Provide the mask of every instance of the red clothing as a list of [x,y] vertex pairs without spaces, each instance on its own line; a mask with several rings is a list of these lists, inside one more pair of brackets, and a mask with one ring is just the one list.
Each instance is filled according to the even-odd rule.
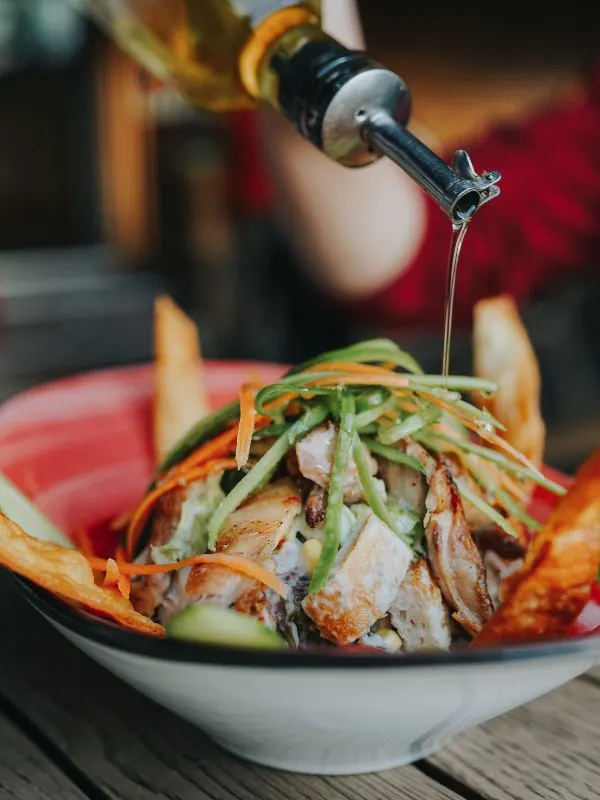
[[[501,128],[468,149],[476,170],[497,169],[502,173],[501,196],[478,212],[466,236],[458,272],[455,305],[456,324],[469,324],[473,306],[479,298],[505,292],[522,301],[551,281],[569,277],[591,267],[600,267],[600,62],[591,73],[584,92],[576,101],[542,113],[526,125]],[[371,296],[343,304],[349,314],[390,331],[410,327],[439,327],[442,322],[450,231],[448,219],[433,202],[427,200],[427,226],[423,246],[408,269],[389,285]]]

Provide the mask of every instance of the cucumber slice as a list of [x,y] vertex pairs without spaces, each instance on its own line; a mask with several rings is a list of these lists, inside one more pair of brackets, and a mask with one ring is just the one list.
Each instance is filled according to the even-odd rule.
[[280,649],[285,647],[285,643],[278,633],[266,627],[256,619],[233,610],[209,604],[195,604],[172,618],[166,627],[168,636],[175,638],[197,643],[227,646],[250,647],[265,649]]

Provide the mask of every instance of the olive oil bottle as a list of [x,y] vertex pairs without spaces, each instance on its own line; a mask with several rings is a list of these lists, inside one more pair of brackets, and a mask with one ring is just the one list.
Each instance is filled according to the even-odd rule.
[[333,159],[349,167],[366,166],[385,154],[406,171],[438,204],[456,225],[471,218],[480,206],[497,195],[498,172],[477,175],[465,151],[459,151],[450,167],[406,129],[411,107],[409,90],[400,78],[359,51],[351,51],[327,35],[321,27],[321,0],[73,0],[83,11],[94,17],[117,43],[153,75],[170,86],[196,107],[219,113],[268,103],[286,117],[305,138]]

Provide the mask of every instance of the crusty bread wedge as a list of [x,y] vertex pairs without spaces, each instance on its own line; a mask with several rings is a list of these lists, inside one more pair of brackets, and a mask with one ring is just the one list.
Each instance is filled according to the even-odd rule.
[[544,527],[533,539],[526,555],[522,569],[504,583],[503,594],[506,599],[472,643],[476,647],[558,638],[566,634],[588,601],[591,588],[596,578],[600,557],[600,451],[597,451],[581,468],[566,496],[560,501]]
[[208,413],[209,409],[207,396],[202,373],[201,351],[199,334],[196,324],[167,296],[161,296],[155,300],[154,325],[155,374],[154,441],[156,460],[160,463],[171,448],[197,421]]
[[134,610],[130,600],[114,589],[96,584],[91,566],[86,557],[79,551],[56,543],[35,538],[27,534],[16,524],[0,513],[0,564],[63,599],[80,605],[83,609],[112,620],[130,630],[156,636],[164,636],[164,628]]
[[545,439],[545,428],[540,409],[540,370],[532,345],[513,298],[505,296],[497,296],[477,302],[474,311],[474,374],[495,381],[500,388],[492,399],[477,398],[478,405],[485,406],[506,428],[504,435],[508,442],[538,466],[542,465]]

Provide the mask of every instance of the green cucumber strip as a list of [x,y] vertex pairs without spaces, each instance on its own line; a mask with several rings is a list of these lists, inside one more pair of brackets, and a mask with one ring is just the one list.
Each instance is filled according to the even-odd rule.
[[469,502],[483,513],[501,529],[514,538],[519,538],[519,534],[502,515],[485,501],[475,492],[463,485],[457,482],[457,487],[460,495],[464,500]]
[[526,525],[528,529],[534,532],[540,531],[543,527],[542,523],[532,517],[511,497],[509,493],[499,488],[494,490],[495,494],[498,499],[510,513],[514,517],[518,519]]
[[[436,430],[431,432],[435,439],[452,444],[462,450],[479,455],[483,458],[496,463],[507,471],[521,478],[528,478],[538,485],[559,496],[564,495],[567,490],[544,476],[541,472],[532,470],[518,463],[511,460],[494,450],[476,444],[468,440],[460,440]],[[438,450],[434,442],[431,446]],[[421,438],[426,439],[430,442],[429,436]]]
[[227,422],[239,416],[239,402],[234,402],[220,408],[206,416],[193,426],[171,450],[158,468],[158,475],[174,466],[189,455],[207,440],[220,432]]
[[[449,391],[470,391],[475,390],[479,391],[492,392],[497,392],[497,384],[489,380],[468,376],[455,376],[453,375],[446,377],[439,375],[419,375],[417,376],[408,376],[410,387],[416,391],[421,391],[428,392],[433,388],[440,389],[445,393]],[[457,402],[458,398],[453,398],[448,402]]]
[[353,451],[354,460],[356,464],[364,495],[367,503],[375,514],[379,518],[401,539],[410,547],[411,545],[411,538],[405,532],[400,529],[378,491],[375,479],[371,474],[362,444],[361,440],[356,433],[354,438]]
[[439,420],[442,413],[440,409],[434,406],[430,407],[422,411],[412,414],[400,422],[388,428],[382,428],[379,433],[379,440],[384,444],[391,445],[409,436],[427,426]]
[[510,494],[496,485],[486,474],[484,469],[477,468],[476,457],[472,454],[466,457],[469,471],[475,480],[485,489],[489,492],[493,493],[509,512],[514,517],[522,522],[532,531],[536,532],[542,529],[543,525],[528,514]]
[[23,494],[0,472],[0,512],[23,529],[29,535],[38,539],[58,544],[71,549],[74,544]]
[[309,587],[309,593],[319,591],[325,583],[332,567],[336,559],[339,547],[339,535],[343,503],[344,488],[343,483],[344,474],[351,456],[354,433],[355,409],[355,400],[352,394],[347,393],[340,396],[340,420],[332,465],[329,478],[328,494],[324,528],[324,542],[320,557],[313,572]]
[[396,407],[396,398],[390,397],[378,405],[360,412],[356,415],[355,422],[355,427],[359,432],[376,421],[386,412],[392,410]]
[[283,422],[281,423],[274,423],[254,432],[253,437],[253,441],[259,441],[266,438],[279,437],[288,431],[291,425],[290,423]]
[[388,401],[391,396],[391,392],[385,388],[375,388],[362,392],[356,397],[356,409],[357,419],[361,413],[378,408]]
[[347,347],[326,352],[302,363],[291,370],[288,375],[296,374],[307,370],[323,362],[340,361],[364,363],[384,363],[388,362],[393,363],[397,366],[415,374],[422,374],[422,369],[416,360],[390,340],[382,338],[360,342]]
[[425,466],[417,459],[408,455],[394,447],[383,444],[376,439],[364,436],[360,438],[370,451],[386,459],[391,462],[400,464],[411,468],[426,475]]
[[173,638],[194,643],[238,647],[252,647],[262,649],[282,649],[287,645],[276,631],[268,628],[255,618],[221,606],[206,604],[195,604],[176,615],[166,625],[167,635]]

